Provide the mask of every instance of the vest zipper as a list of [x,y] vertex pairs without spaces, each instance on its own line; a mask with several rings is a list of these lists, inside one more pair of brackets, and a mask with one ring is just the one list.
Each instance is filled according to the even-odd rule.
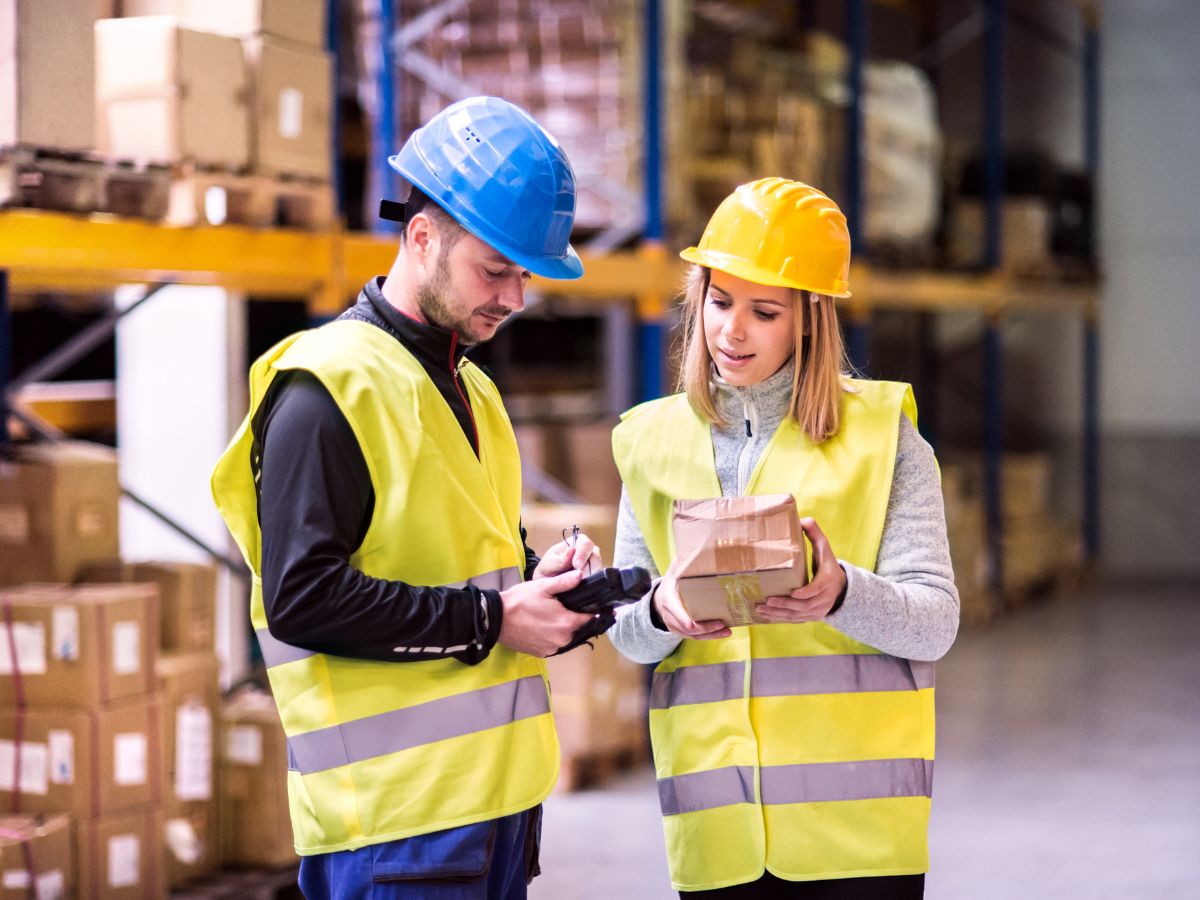
[[478,428],[473,413],[473,409],[468,401],[459,379],[459,367],[455,366],[454,358],[457,342],[457,332],[452,332],[449,356],[449,367],[455,387],[468,413],[475,438],[473,443],[477,458],[480,454],[480,446]]
[[749,467],[752,447],[754,443],[754,436],[758,429],[758,414],[757,407],[752,398],[747,394],[743,399],[744,422],[746,434],[746,442],[739,454],[737,472],[737,495],[741,497],[745,492],[750,474]]

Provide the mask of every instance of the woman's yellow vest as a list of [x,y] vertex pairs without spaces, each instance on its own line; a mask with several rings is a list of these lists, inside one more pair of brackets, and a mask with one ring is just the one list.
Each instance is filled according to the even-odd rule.
[[[686,639],[656,669],[652,687],[650,725],[671,875],[676,890],[712,889],[756,880],[767,870],[785,880],[809,880],[922,873],[929,867],[926,842],[934,751],[933,665],[889,657],[823,623],[737,627],[729,639],[703,641]],[[794,494],[800,515],[815,517],[840,559],[873,571],[890,493],[901,413],[916,421],[915,403],[908,385],[853,380],[854,393],[842,393],[842,427],[837,435],[816,446],[790,416],[776,430],[749,481],[747,494]],[[682,394],[634,407],[614,432],[614,453],[642,533],[659,570],[664,572],[674,555],[670,516],[673,500],[721,497],[709,424],[696,415]]]
[[369,576],[425,586],[474,584],[501,590],[521,581],[525,558],[519,530],[520,464],[513,431],[493,383],[468,362],[460,370],[478,428],[480,453],[477,458],[450,408],[418,361],[393,337],[365,322],[340,320],[284,340],[255,362],[250,375],[251,411],[214,470],[213,489],[218,508],[254,574],[251,613],[287,739],[289,796],[296,851],[305,855],[345,850],[504,816],[535,806],[550,793],[558,774],[558,744],[551,717],[544,661],[497,645],[483,662],[473,667],[452,659],[403,662],[407,648],[399,647],[395,664],[318,654],[275,640],[268,631],[262,599],[259,528],[251,453],[256,451],[250,423],[275,375],[283,370],[302,369],[314,374],[328,390],[348,422],[364,454],[376,501],[365,539],[349,563]]

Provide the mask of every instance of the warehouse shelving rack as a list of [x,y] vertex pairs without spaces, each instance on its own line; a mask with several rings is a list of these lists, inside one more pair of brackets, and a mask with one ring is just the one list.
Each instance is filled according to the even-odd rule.
[[[369,277],[388,271],[395,251],[395,237],[339,231],[252,230],[235,226],[177,228],[98,215],[88,217],[27,210],[0,210],[0,444],[7,443],[12,351],[10,325],[11,295],[38,291],[83,292],[110,290],[121,284],[210,284],[268,299],[306,298],[313,316],[335,315]],[[994,268],[1000,257],[999,207],[1003,194],[1002,104],[997,102],[1003,83],[1004,0],[985,0],[986,135],[987,179],[987,271],[979,275],[881,269],[861,261],[852,268],[855,296],[846,303],[847,341],[854,359],[862,361],[872,309],[906,309],[928,314],[974,310],[986,316],[984,372],[985,497],[995,585],[1001,584],[1002,516],[1000,498],[1004,408],[1001,321],[1013,311],[1076,317],[1084,323],[1083,521],[1087,560],[1094,563],[1099,549],[1098,496],[1098,308],[1096,284],[1021,280]],[[644,104],[646,204],[642,246],[636,250],[584,256],[586,277],[574,282],[535,281],[535,288],[543,295],[591,296],[599,302],[633,303],[637,324],[636,350],[641,398],[661,395],[669,305],[682,273],[663,245],[662,153],[661,0],[644,0]],[[1098,161],[1098,16],[1093,3],[1074,0],[1085,20],[1084,105],[1087,168],[1095,174]],[[869,0],[846,0],[850,34],[852,101],[847,112],[851,134],[861,134],[863,72]],[[853,230],[862,222],[861,147],[852,140],[847,145],[847,208]],[[912,8],[913,2],[886,0],[888,5]],[[117,314],[105,321],[115,327]]]

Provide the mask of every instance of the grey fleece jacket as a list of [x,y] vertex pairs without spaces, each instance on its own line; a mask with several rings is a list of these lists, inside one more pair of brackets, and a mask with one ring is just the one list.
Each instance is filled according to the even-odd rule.
[[[951,568],[939,475],[933,451],[905,416],[901,417],[893,481],[874,573],[842,561],[848,584],[842,606],[824,620],[845,634],[890,655],[915,660],[934,661],[946,653],[957,634],[960,603]],[[723,496],[741,494],[766,446],[788,410],[792,376],[786,367],[762,383],[742,389],[714,379],[717,408],[729,425],[712,428],[716,469]],[[649,614],[652,591],[639,601],[621,609],[608,635],[620,652],[636,662],[655,663],[672,653],[684,638],[655,627]],[[645,566],[657,578],[658,574],[626,492],[622,491],[613,564]]]

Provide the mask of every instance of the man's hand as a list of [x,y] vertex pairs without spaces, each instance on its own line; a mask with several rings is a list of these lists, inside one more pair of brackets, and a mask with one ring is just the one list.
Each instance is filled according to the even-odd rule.
[[819,621],[827,615],[846,585],[847,579],[827,539],[813,518],[801,518],[801,525],[812,548],[814,577],[809,583],[793,591],[786,597],[768,597],[765,602],[757,607],[756,612],[764,619],[773,623],[801,623]]
[[729,637],[732,633],[731,629],[721,620],[694,621],[688,613],[678,592],[677,578],[669,571],[662,577],[654,593],[652,601],[663,622],[671,632],[682,636],[700,640],[716,639]]
[[602,566],[601,554],[591,539],[581,532],[578,537],[555,544],[546,552],[532,574],[535,579],[558,575],[571,570],[584,570],[590,564],[590,571],[598,571]]
[[582,571],[573,568],[556,576],[539,578],[519,584],[500,593],[503,609],[503,617],[498,642],[510,649],[539,657],[547,657],[569,643],[575,632],[589,620],[591,616],[569,610],[561,604],[556,595],[577,586],[581,581]]

